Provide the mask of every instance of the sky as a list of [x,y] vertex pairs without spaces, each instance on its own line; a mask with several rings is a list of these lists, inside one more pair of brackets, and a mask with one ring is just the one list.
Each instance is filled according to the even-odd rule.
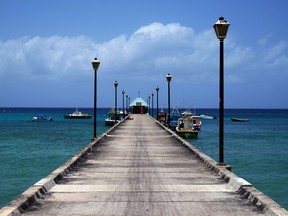
[[222,15],[231,25],[224,43],[224,108],[288,108],[288,41],[287,14],[288,0],[246,0],[242,1],[182,0],[147,0],[143,1],[127,0],[41,0],[0,0],[0,107],[93,107],[94,93],[94,72],[91,62],[96,56],[101,63],[97,73],[97,107],[114,107],[114,80],[119,82],[117,90],[118,107],[122,105],[122,89],[134,100],[139,94],[145,100],[154,93],[154,104],[156,104],[156,86],[159,86],[159,106],[165,108],[168,100],[168,85],[165,77],[169,72],[172,76],[171,87],[171,107],[219,108],[219,41],[216,37],[213,26]]

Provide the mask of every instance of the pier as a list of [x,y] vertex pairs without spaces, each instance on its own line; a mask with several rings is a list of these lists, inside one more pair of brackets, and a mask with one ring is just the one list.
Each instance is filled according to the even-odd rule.
[[0,210],[0,215],[101,215],[166,215],[198,215],[250,215],[288,215],[287,211],[267,196],[255,188],[251,184],[227,169],[225,166],[218,166],[217,162],[195,148],[190,144],[152,118],[148,115],[134,114],[124,120],[93,141],[66,163],[44,178],[29,188],[6,206]]

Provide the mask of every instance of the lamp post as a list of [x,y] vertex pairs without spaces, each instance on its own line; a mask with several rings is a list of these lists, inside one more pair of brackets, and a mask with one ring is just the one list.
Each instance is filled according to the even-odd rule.
[[126,94],[126,111],[128,115],[128,94]]
[[166,77],[166,79],[168,83],[168,120],[167,121],[169,129],[170,127],[170,84],[172,77],[169,72]]
[[213,27],[215,31],[216,35],[220,42],[220,65],[219,70],[220,68],[219,85],[219,164],[221,165],[225,165],[224,162],[224,40],[226,36],[230,23],[226,21],[223,17],[220,17],[218,21],[215,23]]
[[148,109],[148,113],[150,116],[150,96],[148,96],[148,105],[149,103]]
[[154,108],[154,104],[153,106],[154,102],[153,104],[154,98],[154,93],[152,91],[152,119],[154,117],[153,114],[154,114],[153,110]]
[[129,109],[129,113],[131,113],[130,100],[130,95],[128,99]]
[[123,116],[123,120],[125,117],[124,104],[124,98],[125,90],[122,90],[122,106]]
[[115,120],[115,125],[117,122],[117,90],[118,82],[116,81],[114,82],[115,92],[115,111],[114,115],[116,116],[114,116]]
[[158,105],[158,96],[159,88],[157,85],[156,88],[157,98],[156,96],[157,100],[157,103],[156,107],[157,105],[156,112],[156,118],[158,121],[158,111],[159,113],[158,108],[159,108]]
[[91,63],[95,73],[94,76],[94,116],[93,133],[93,139],[97,138],[96,137],[96,122],[97,118],[96,120],[97,114],[97,71],[99,67],[100,63],[100,61],[95,58],[94,59]]

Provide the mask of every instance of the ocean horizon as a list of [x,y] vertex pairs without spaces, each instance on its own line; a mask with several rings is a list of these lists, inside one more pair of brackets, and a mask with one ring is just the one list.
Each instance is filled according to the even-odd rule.
[[[73,112],[77,108],[65,107],[0,107],[0,123],[1,127],[0,138],[0,208],[6,205],[31,186],[63,164],[83,148],[90,143],[93,133],[93,119],[80,120],[64,119],[63,115]],[[232,172],[248,181],[256,188],[267,195],[288,210],[288,181],[288,109],[252,109],[226,108],[224,114],[224,162],[232,166]],[[219,137],[218,119],[208,120],[203,119],[199,138],[194,140],[187,140],[195,147],[218,162]],[[97,137],[110,128],[104,125],[104,121],[110,108],[97,108]],[[195,113],[209,115],[218,117],[218,108],[197,108]],[[55,120],[51,122],[32,122],[32,117],[40,113]],[[250,122],[232,122],[231,117],[248,118]],[[80,111],[93,115],[93,108],[78,107]],[[154,118],[157,110],[154,108]],[[178,108],[181,113],[184,109]]]

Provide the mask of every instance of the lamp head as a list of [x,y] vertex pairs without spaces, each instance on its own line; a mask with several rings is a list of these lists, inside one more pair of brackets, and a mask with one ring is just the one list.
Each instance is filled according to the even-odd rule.
[[118,82],[116,80],[114,83],[115,88],[116,87],[118,86]]
[[220,17],[219,19],[213,26],[214,29],[217,37],[219,40],[224,40],[226,37],[230,23],[226,21],[223,17]]
[[94,70],[97,71],[99,67],[100,63],[99,59],[98,61],[97,58],[93,58],[95,59],[91,62]]
[[166,77],[166,79],[169,83],[171,81],[172,77],[169,72]]

